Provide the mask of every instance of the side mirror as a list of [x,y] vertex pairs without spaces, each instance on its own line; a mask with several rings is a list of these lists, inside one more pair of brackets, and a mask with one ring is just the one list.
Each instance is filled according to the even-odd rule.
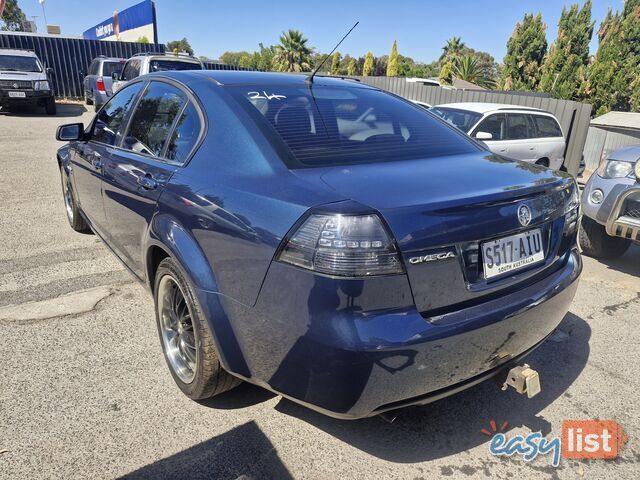
[[479,140],[491,140],[493,137],[491,133],[482,131],[480,131],[476,133],[474,137]]
[[119,73],[117,72],[112,72],[112,80],[114,81],[118,81],[120,77]]
[[79,141],[83,139],[84,135],[84,127],[83,123],[73,123],[71,124],[62,125],[57,128],[56,135],[56,140],[61,141]]
[[45,69],[46,73],[51,76],[52,75],[54,75],[54,70],[51,68],[49,67]]

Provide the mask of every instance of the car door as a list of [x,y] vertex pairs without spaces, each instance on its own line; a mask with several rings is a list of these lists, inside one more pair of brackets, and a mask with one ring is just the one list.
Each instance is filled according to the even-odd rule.
[[506,123],[506,114],[502,113],[488,114],[471,132],[471,136],[475,138],[479,132],[482,132],[491,134],[491,139],[482,140],[491,151],[500,155],[509,156],[509,151],[508,144],[506,140],[506,134],[507,128]]
[[142,89],[143,83],[137,83],[127,87],[109,101],[95,118],[88,131],[88,141],[78,143],[75,148],[76,153],[72,158],[72,167],[75,190],[81,210],[95,229],[103,234],[106,221],[103,205],[102,192],[102,181],[105,163],[114,152],[114,147],[119,143],[127,114],[130,110],[137,94]]
[[535,162],[538,158],[535,126],[529,113],[507,113],[507,144],[508,152],[507,156],[514,159],[530,162]]
[[142,248],[142,240],[155,211],[157,202],[168,180],[187,157],[188,147],[194,145],[202,123],[196,110],[187,93],[174,84],[153,79],[142,94],[130,118],[128,126],[120,147],[105,165],[104,202],[109,232],[114,250],[140,278],[144,278],[144,262]]
[[532,115],[533,121],[536,127],[537,135],[536,141],[538,158],[548,158],[549,166],[554,169],[558,169],[562,166],[564,161],[565,141],[562,130],[555,118],[549,115]]
[[116,92],[128,81],[138,77],[140,74],[140,60],[134,58],[128,60],[125,64],[119,77],[119,81],[113,82],[112,87],[114,93]]

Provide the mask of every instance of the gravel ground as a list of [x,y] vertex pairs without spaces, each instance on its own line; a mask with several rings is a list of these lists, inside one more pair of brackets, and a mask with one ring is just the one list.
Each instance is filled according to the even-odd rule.
[[[55,156],[54,130],[60,123],[91,120],[92,114],[79,105],[60,105],[57,117],[0,112],[0,298],[0,478],[228,478],[438,478],[640,478],[640,450],[637,439],[640,429],[638,363],[640,342],[640,248],[634,247],[621,259],[607,263],[585,258],[585,269],[574,305],[555,335],[527,359],[541,373],[542,393],[530,400],[489,382],[429,406],[403,410],[393,424],[378,418],[347,422],[328,418],[248,384],[213,400],[198,403],[187,400],[173,383],[162,358],[149,294],[132,279],[95,236],[72,233],[65,219]],[[620,421],[629,436],[629,442],[617,460],[562,460],[557,469],[546,455],[527,463],[521,457],[495,458],[488,453],[489,438],[480,432],[492,419],[509,424],[509,434],[535,432],[560,436],[563,419],[598,419]]]

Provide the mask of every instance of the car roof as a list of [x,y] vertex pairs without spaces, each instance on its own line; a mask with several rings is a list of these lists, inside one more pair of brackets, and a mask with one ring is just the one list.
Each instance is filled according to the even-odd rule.
[[470,111],[482,114],[499,111],[523,111],[541,113],[550,114],[550,112],[540,109],[525,106],[509,104],[474,102],[462,102],[458,103],[453,103],[437,105],[435,106],[436,108],[441,107],[451,108]]
[[[269,86],[267,85],[296,86],[309,86],[306,82],[309,74],[267,72],[251,71],[215,70],[194,70],[192,71],[180,71],[158,72],[149,75],[159,75],[168,76],[177,80],[182,81],[188,80],[189,76],[194,75],[210,78],[221,86],[250,85]],[[355,80],[315,75],[313,85],[351,87],[375,89],[374,87],[362,84]]]
[[104,57],[100,56],[102,57],[97,57],[97,59],[104,62],[104,61],[115,62],[124,62],[125,60],[124,58],[114,57]]
[[29,50],[11,49],[0,49],[0,55],[24,56],[32,57],[36,57],[36,56],[35,52]]

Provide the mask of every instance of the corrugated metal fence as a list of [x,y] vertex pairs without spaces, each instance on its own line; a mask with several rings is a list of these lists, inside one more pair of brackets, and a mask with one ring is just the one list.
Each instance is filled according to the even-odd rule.
[[[57,97],[76,98],[83,98],[83,76],[92,60],[99,55],[127,59],[136,53],[151,52],[165,52],[165,44],[148,44],[127,42],[104,41],[52,36],[45,36],[32,34],[0,32],[0,48],[24,49],[34,51],[46,67],[53,69],[54,73],[51,78]],[[240,68],[213,62],[204,62],[205,68],[212,70],[236,70]]]
[[354,77],[365,83],[386,90],[409,99],[421,101],[433,105],[458,102],[484,102],[509,104],[526,106],[546,110],[554,114],[561,124],[567,140],[567,147],[565,153],[565,166],[570,173],[577,175],[582,156],[591,116],[591,105],[572,101],[559,100],[539,95],[529,95],[524,92],[510,92],[483,90],[457,90],[408,82],[403,78],[379,77]]
[[151,44],[90,40],[62,37],[7,33],[3,31],[0,35],[0,48],[26,49],[34,51],[46,67],[53,69],[52,81],[57,97],[83,98],[82,72],[86,72],[89,65],[94,58],[100,55],[104,55],[109,57],[128,58],[136,53],[154,51],[165,52],[165,47],[161,44]]

